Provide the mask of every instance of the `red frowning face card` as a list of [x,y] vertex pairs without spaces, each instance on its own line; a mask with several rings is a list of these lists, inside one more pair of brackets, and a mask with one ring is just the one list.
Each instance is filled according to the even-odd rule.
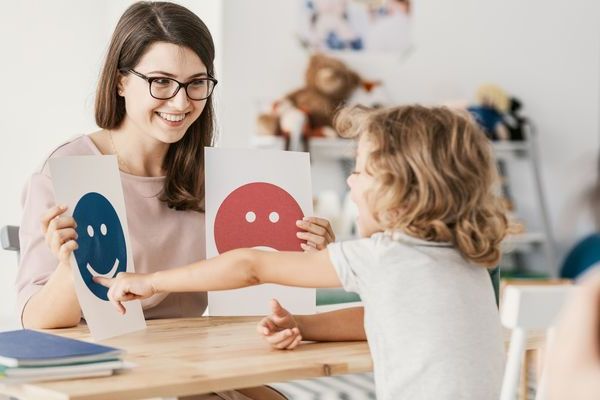
[[301,251],[300,245],[302,241],[295,236],[299,230],[296,225],[296,221],[303,218],[303,213],[298,203],[287,191],[276,185],[264,182],[252,182],[239,187],[232,191],[222,202],[217,212],[214,225],[214,236],[217,249],[220,254],[236,248],[255,248],[282,251]]

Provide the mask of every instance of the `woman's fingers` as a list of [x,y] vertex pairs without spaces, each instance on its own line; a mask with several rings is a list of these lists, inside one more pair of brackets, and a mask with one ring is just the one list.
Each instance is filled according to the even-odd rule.
[[[335,242],[335,237],[330,222],[326,219],[315,217],[306,217],[302,220],[297,220],[296,225],[306,231],[302,232],[298,232],[297,237],[301,239],[306,240],[306,244],[320,250],[324,249],[330,243]],[[310,249],[303,246],[301,247],[306,251],[310,251]]]
[[74,240],[70,240],[60,246],[59,253],[59,260],[63,262],[63,263],[67,263],[70,261],[70,257],[73,251],[75,251],[78,247],[78,243]]
[[312,216],[310,217],[304,217],[304,220],[298,221],[297,225],[312,233],[325,237],[328,243],[335,242],[335,235],[329,220],[317,217]]
[[299,227],[307,231],[321,236],[325,236],[327,234],[327,230],[324,227],[312,222],[303,220],[300,220],[295,224]]
[[60,257],[60,255],[62,245],[70,241],[73,241],[77,239],[77,234],[75,229],[69,228],[67,229],[63,229],[59,231],[54,231],[51,236],[49,244],[51,249],[56,256]]
[[42,231],[45,235],[51,222],[57,217],[65,212],[67,208],[65,205],[56,205],[47,210],[45,214],[42,216],[41,225]]
[[308,243],[301,243],[300,245],[302,249],[306,252],[312,252],[317,251],[316,247],[315,246]]
[[307,241],[307,244],[314,244],[314,245],[317,249],[321,250],[326,247],[328,243],[324,237],[314,234],[307,232],[298,232],[297,235],[298,238]]

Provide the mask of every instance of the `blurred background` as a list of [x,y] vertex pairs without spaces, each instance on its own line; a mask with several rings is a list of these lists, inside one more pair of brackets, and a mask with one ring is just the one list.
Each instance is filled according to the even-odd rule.
[[[334,221],[342,237],[353,235],[347,221],[352,212],[344,208],[345,175],[351,166],[352,145],[321,126],[307,126],[307,113],[290,94],[307,87],[306,72],[313,52],[324,52],[360,78],[343,100],[375,106],[412,103],[441,104],[470,109],[476,118],[482,107],[492,107],[501,114],[507,127],[519,116],[527,120],[524,138],[490,136],[502,164],[504,193],[516,220],[523,222],[524,233],[507,246],[506,271],[526,276],[557,276],[567,254],[580,240],[597,231],[594,196],[598,174],[600,82],[599,3],[592,0],[557,1],[479,0],[417,0],[404,4],[401,29],[378,33],[392,39],[390,46],[376,46],[377,24],[393,13],[382,1],[344,0],[341,14],[335,1],[279,0],[192,0],[176,1],[197,13],[210,28],[216,44],[218,145],[229,147],[278,147],[312,151],[315,208]],[[4,2],[0,14],[0,75],[3,90],[0,99],[0,172],[1,176],[0,225],[19,225],[21,192],[28,179],[53,148],[72,137],[96,130],[93,115],[95,85],[112,30],[122,12],[133,2],[121,0],[56,0],[51,2],[26,0]],[[0,326],[14,323],[16,256],[14,252],[0,251]],[[515,113],[506,106],[511,98],[517,98],[522,107]]]

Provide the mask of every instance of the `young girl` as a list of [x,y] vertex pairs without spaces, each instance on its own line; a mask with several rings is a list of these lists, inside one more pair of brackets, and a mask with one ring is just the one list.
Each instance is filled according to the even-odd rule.
[[[364,304],[364,327],[373,358],[377,396],[381,400],[412,399],[498,399],[503,369],[503,338],[493,291],[486,267],[495,266],[500,257],[500,244],[507,232],[507,218],[494,190],[497,178],[488,141],[471,120],[447,109],[405,106],[390,109],[370,110],[357,108],[343,110],[337,119],[337,129],[346,136],[359,136],[356,169],[348,179],[352,198],[359,210],[358,225],[362,239],[332,244],[322,251],[301,253],[274,253],[248,249],[235,250],[209,260],[197,262],[181,268],[144,275],[121,274],[114,280],[99,279],[108,288],[111,301],[124,313],[121,302],[173,291],[221,290],[265,283],[275,283],[306,287],[343,287],[360,295]],[[262,334],[277,336],[271,342],[279,347],[294,348],[301,338],[312,339],[327,330],[331,339],[361,338],[359,312],[350,311],[344,316],[338,313],[327,323],[328,315],[300,318],[296,327],[292,317],[275,304],[275,314],[258,326]]]

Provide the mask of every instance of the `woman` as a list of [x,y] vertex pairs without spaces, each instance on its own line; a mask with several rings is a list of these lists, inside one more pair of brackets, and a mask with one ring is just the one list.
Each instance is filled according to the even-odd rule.
[[[214,76],[214,44],[207,26],[193,13],[182,6],[165,2],[139,2],[127,9],[115,28],[96,92],[95,116],[99,131],[78,137],[55,150],[50,157],[81,155],[117,155],[127,213],[130,240],[136,271],[147,272],[170,268],[205,258],[204,217],[204,176],[203,155],[204,147],[213,144],[214,114],[211,95],[217,82]],[[20,230],[21,256],[17,285],[19,314],[24,327],[39,328],[59,328],[77,325],[82,317],[74,287],[69,254],[77,247],[76,220],[65,215],[66,207],[55,204],[51,178],[45,162],[43,168],[31,177],[24,194],[24,212]],[[207,305],[206,292],[155,296],[142,303],[146,319],[201,316]],[[304,234],[310,245],[321,248],[333,239],[329,222],[314,218]],[[278,398],[263,392],[269,388],[255,388],[251,398]],[[233,392],[216,398],[248,398]]]

